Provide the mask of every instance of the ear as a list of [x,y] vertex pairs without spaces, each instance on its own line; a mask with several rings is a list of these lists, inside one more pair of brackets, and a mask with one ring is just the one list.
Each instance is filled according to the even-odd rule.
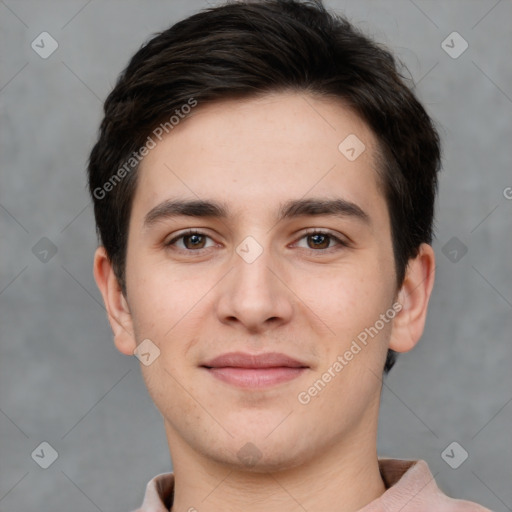
[[104,247],[101,246],[95,251],[93,272],[97,285],[101,292],[107,310],[107,314],[114,336],[114,342],[118,350],[125,355],[132,355],[136,347],[132,318],[127,301],[124,296]]
[[398,294],[398,301],[402,307],[401,311],[394,318],[390,344],[389,348],[397,352],[406,352],[411,350],[417,343],[423,333],[429,301],[435,278],[435,256],[432,247],[427,244],[422,244],[416,257],[409,260],[404,281]]

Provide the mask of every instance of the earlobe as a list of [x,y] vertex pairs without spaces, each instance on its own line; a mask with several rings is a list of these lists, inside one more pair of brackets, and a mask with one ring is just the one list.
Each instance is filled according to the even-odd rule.
[[427,244],[421,244],[417,256],[409,261],[403,283],[398,295],[398,301],[402,308],[394,320],[392,333],[389,348],[397,352],[406,352],[414,348],[423,333],[429,302],[435,278],[435,256],[432,247]]
[[101,246],[95,251],[93,272],[98,287],[103,297],[107,312],[107,316],[114,335],[114,342],[118,350],[125,355],[132,355],[136,347],[136,342],[134,334],[132,318],[128,303],[122,292],[110,261],[104,247]]

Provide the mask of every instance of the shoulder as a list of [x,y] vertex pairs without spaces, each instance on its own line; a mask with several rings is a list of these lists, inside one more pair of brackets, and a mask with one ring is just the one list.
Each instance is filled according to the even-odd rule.
[[378,459],[382,477],[387,489],[376,502],[380,505],[383,512],[394,512],[399,510],[405,512],[493,512],[484,507],[469,501],[455,499],[448,496],[439,488],[425,460],[412,460]]

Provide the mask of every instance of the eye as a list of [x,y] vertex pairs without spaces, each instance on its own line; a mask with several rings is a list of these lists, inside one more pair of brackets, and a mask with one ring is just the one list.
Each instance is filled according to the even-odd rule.
[[[164,244],[166,247],[175,246],[180,250],[189,251],[199,250],[207,248],[212,246],[206,246],[206,240],[209,239],[211,240],[209,236],[199,231],[193,230],[189,230],[185,232],[180,234]],[[183,242],[181,247],[179,243],[177,244],[178,241]]]
[[[298,241],[306,240],[306,246],[297,243],[296,246],[305,249],[309,249],[318,252],[325,252],[350,246],[348,242],[328,231],[316,230],[309,230]],[[212,239],[206,234],[200,231],[194,230],[188,230],[174,237],[169,241],[165,243],[165,247],[174,247],[178,250],[186,252],[197,252],[216,245]],[[211,241],[210,245],[207,245],[209,239]]]
[[[302,246],[302,248],[310,249],[315,250],[320,250],[333,249],[335,246],[348,247],[348,243],[332,233],[325,231],[316,230],[312,230],[303,235],[300,240],[306,239],[307,247]],[[330,243],[334,241],[334,244]]]

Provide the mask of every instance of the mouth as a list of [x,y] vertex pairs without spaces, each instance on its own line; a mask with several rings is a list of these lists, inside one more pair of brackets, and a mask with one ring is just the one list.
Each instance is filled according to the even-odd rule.
[[255,355],[238,352],[232,352],[217,357],[201,365],[215,378],[232,385],[244,388],[266,388],[295,379],[308,369],[308,365],[284,354],[276,353],[267,353]]

